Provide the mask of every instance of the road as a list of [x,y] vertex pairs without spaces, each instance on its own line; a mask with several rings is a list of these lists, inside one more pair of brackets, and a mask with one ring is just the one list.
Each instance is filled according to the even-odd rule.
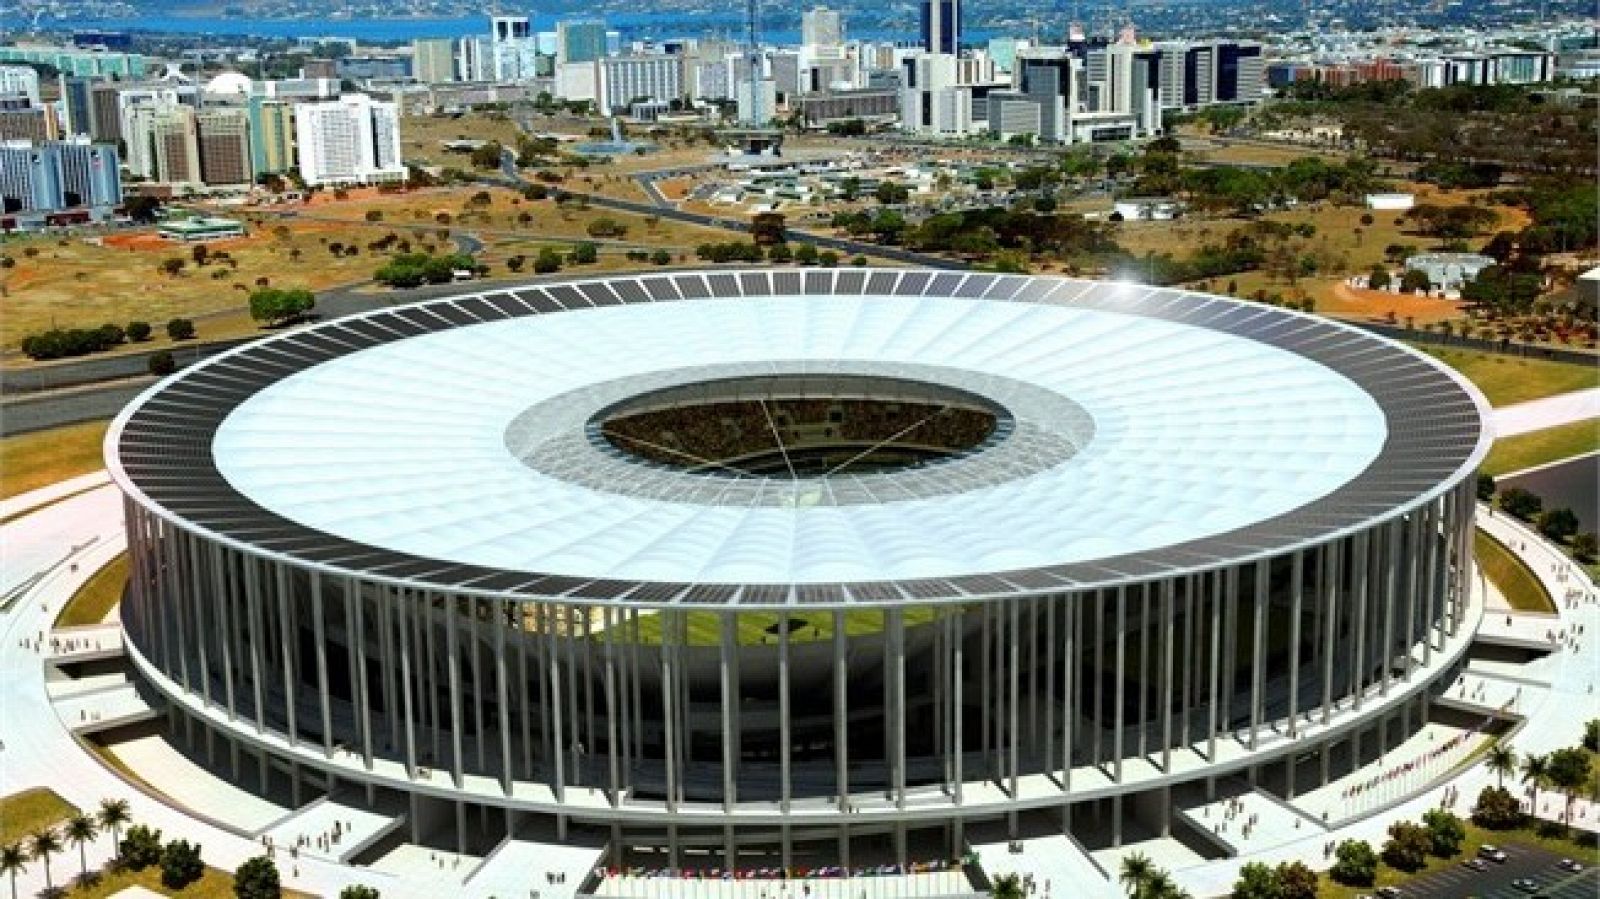
[[1498,479],[1500,489],[1513,486],[1529,490],[1542,498],[1546,508],[1570,507],[1579,518],[1579,531],[1594,532],[1600,525],[1600,456],[1592,453],[1583,456],[1503,476]]

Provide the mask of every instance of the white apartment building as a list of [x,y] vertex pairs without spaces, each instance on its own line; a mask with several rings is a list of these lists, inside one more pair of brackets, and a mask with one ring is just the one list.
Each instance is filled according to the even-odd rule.
[[376,101],[363,94],[346,94],[333,101],[301,104],[295,107],[298,163],[301,177],[310,185],[341,185],[404,181],[407,170],[402,162],[397,108],[395,103]]
[[491,21],[491,32],[490,45],[492,80],[507,82],[529,80],[537,76],[539,51],[537,38],[532,31],[530,18],[524,16],[492,16]]
[[947,53],[919,52],[905,58],[902,64],[902,124],[905,130],[924,135],[959,137],[988,129],[987,94],[992,88],[1009,86],[996,83],[992,60],[982,53],[960,56]]
[[677,55],[654,54],[648,55],[609,57],[598,61],[597,98],[601,113],[607,115],[624,113],[635,100],[667,102],[684,97],[684,59]]

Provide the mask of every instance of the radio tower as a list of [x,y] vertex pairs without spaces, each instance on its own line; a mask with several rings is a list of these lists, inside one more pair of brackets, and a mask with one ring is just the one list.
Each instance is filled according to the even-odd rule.
[[748,87],[750,94],[750,126],[761,128],[765,122],[762,115],[760,87],[761,77],[761,60],[759,38],[759,0],[747,0],[747,44],[748,66]]

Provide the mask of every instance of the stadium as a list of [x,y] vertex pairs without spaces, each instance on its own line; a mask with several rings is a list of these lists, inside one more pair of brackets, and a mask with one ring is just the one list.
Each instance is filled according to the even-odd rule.
[[133,575],[122,609],[132,662],[195,753],[299,790],[353,789],[407,808],[413,833],[502,834],[524,826],[611,846],[613,862],[683,866],[958,857],[974,835],[1056,826],[1093,843],[1172,828],[1172,793],[1240,775],[1292,797],[1414,733],[1460,665],[1481,613],[1468,588],[1476,468],[1487,448],[1482,397],[1455,375],[1410,349],[1326,318],[1182,290],[1034,276],[871,269],[792,269],[623,276],[495,289],[336,320],[245,345],[163,380],[121,413],[107,437],[108,465],[125,496]]

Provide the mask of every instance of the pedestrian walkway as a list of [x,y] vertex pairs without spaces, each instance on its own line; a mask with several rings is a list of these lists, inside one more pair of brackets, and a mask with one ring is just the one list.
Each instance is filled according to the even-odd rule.
[[1220,784],[1216,799],[1203,801],[1203,790],[1193,789],[1184,792],[1194,795],[1194,800],[1177,806],[1175,811],[1197,830],[1211,835],[1214,840],[1230,848],[1234,855],[1264,850],[1295,841],[1310,833],[1320,833],[1325,829],[1314,821],[1314,817],[1240,780],[1231,779]]
[[1493,409],[1492,422],[1495,437],[1502,438],[1545,429],[1579,421],[1600,417],[1600,386]]
[[72,731],[83,736],[156,719],[157,711],[148,704],[131,683],[123,683],[94,690],[77,692],[56,701],[56,711],[62,722]]
[[[565,844],[521,838],[507,838],[471,873],[466,883],[476,894],[502,897],[527,896],[542,899],[572,899],[601,861],[604,847],[574,843]],[[623,890],[622,895],[644,897],[651,895],[647,884],[637,883],[638,878],[606,878],[608,882]]]
[[982,833],[971,833],[973,851],[977,854],[981,867],[990,879],[1012,872],[1032,874],[1036,883],[1040,883],[1043,897],[1059,896],[1063,899],[1111,899],[1122,895],[1091,856],[1075,841],[1060,832],[1013,841],[1003,839],[1003,834],[995,834],[993,839],[981,842]]
[[322,797],[272,823],[257,833],[257,838],[277,856],[292,859],[315,857],[345,862],[402,827],[408,819],[399,809],[370,810],[362,803]]

